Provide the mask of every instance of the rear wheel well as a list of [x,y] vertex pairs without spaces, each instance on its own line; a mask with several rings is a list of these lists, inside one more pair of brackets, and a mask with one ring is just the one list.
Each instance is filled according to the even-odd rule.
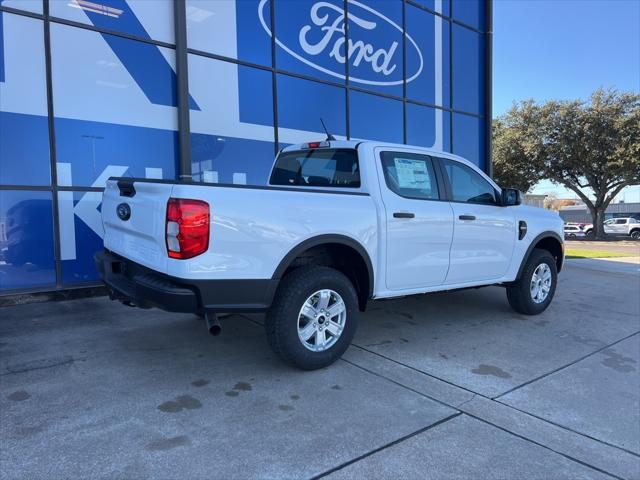
[[557,269],[557,273],[561,271],[563,260],[563,250],[561,242],[557,239],[549,236],[541,239],[532,247],[535,249],[539,249],[547,251],[554,257]]
[[310,265],[319,265],[333,268],[341,272],[349,278],[357,292],[358,296],[359,310],[364,311],[371,292],[372,279],[370,276],[369,267],[362,254],[352,247],[339,243],[328,243],[311,247],[299,254],[293,259],[284,272],[283,277],[292,271],[300,267]]

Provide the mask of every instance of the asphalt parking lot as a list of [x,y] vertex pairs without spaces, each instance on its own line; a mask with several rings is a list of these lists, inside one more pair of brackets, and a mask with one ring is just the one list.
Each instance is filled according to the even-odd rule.
[[363,318],[353,346],[335,366],[315,372],[299,372],[280,363],[267,346],[259,317],[233,316],[223,319],[223,336],[211,338],[197,317],[131,309],[101,298],[0,308],[0,478],[95,478],[158,479],[241,478],[528,478],[640,478],[640,275],[637,268],[620,271],[583,267],[572,260],[561,273],[556,299],[545,313],[534,318],[510,311],[502,288],[494,287],[372,303]]

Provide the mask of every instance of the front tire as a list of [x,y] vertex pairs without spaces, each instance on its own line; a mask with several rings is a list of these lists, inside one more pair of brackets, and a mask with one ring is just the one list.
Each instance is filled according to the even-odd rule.
[[640,230],[635,230],[630,233],[630,237],[634,240],[640,240]]
[[548,251],[540,249],[534,249],[529,257],[521,275],[520,279],[507,287],[507,297],[510,305],[516,312],[528,315],[536,315],[542,313],[549,305],[554,297],[557,281],[557,269],[554,257]]
[[304,370],[312,370],[326,367],[340,358],[350,344],[357,328],[358,312],[358,301],[357,294],[350,280],[342,273],[331,268],[320,266],[305,266],[297,269],[285,276],[280,285],[273,303],[266,316],[265,327],[267,338],[271,347],[285,362]]

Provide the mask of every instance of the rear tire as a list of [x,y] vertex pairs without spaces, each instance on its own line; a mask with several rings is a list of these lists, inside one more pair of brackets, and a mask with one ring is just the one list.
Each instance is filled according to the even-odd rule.
[[557,269],[554,257],[548,251],[535,248],[527,260],[520,279],[507,287],[507,297],[510,305],[516,312],[528,315],[536,315],[542,313],[549,305],[554,297],[557,281]]
[[272,349],[285,362],[304,370],[312,370],[326,367],[340,358],[350,344],[356,331],[358,318],[358,300],[356,291],[349,279],[342,273],[334,269],[322,266],[305,266],[292,271],[282,280],[273,303],[266,316],[265,328],[268,341]]

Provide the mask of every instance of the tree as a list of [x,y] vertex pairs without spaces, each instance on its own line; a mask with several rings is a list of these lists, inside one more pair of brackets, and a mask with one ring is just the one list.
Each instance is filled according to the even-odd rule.
[[625,187],[640,182],[640,95],[600,89],[592,94],[589,101],[550,101],[540,105],[530,100],[516,104],[502,117],[496,120],[497,127],[494,131],[494,166],[498,181],[510,180],[513,185],[530,186],[539,180],[548,179],[573,191],[585,204],[591,213],[596,238],[604,237],[603,223],[605,210],[618,193]]
[[522,161],[528,157],[530,145],[533,134],[531,127],[533,126],[532,115],[536,107],[533,101],[526,101],[508,111],[505,115],[493,120],[492,143],[493,177],[499,185],[516,188],[525,193],[541,179],[540,172],[532,162]]

